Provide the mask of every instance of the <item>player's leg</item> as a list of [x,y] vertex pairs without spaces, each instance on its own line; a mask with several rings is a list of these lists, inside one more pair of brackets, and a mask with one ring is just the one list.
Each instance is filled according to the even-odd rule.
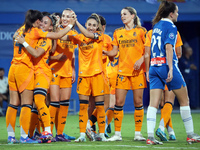
[[180,112],[182,120],[183,120],[187,135],[187,141],[188,143],[195,142],[200,142],[200,136],[194,133],[193,120],[191,114],[191,110],[189,104],[189,100],[187,91],[187,87],[185,86],[184,88],[183,85],[180,89],[174,90],[173,91],[175,94],[179,102],[180,106]]
[[79,138],[76,139],[75,142],[85,142],[86,140],[85,135],[86,129],[88,118],[88,109],[89,101],[89,97],[91,94],[91,88],[90,84],[91,82],[91,78],[89,77],[79,77],[78,79],[77,88],[77,92],[79,95],[80,108],[79,113],[79,124],[80,134]]
[[89,96],[79,94],[80,109],[79,112],[79,124],[80,134],[79,138],[76,139],[75,142],[85,142],[86,140],[85,135],[87,123],[88,117],[88,108],[89,100]]
[[[174,95],[173,91],[168,91],[168,90],[166,91],[165,89],[165,96],[164,100],[165,98],[165,103],[170,103],[166,105],[168,106],[165,106],[164,104],[164,114],[166,111],[165,109],[171,109],[169,110],[173,109],[173,106],[175,98],[175,93]],[[169,140],[176,140],[176,138],[174,130],[172,125],[172,121],[171,114],[169,120],[166,125],[166,126],[169,136]],[[163,113],[162,111],[161,115],[162,117],[162,113]]]
[[10,144],[16,143],[18,142],[15,138],[15,128],[16,118],[18,107],[20,104],[20,98],[19,93],[17,89],[17,85],[15,81],[15,76],[14,71],[15,73],[16,65],[14,64],[12,64],[9,70],[8,78],[9,90],[10,99],[6,114],[6,124],[8,136],[8,141],[6,141]]
[[8,144],[18,143],[18,142],[15,138],[15,128],[16,118],[18,107],[20,104],[20,100],[19,93],[16,91],[10,91],[12,90],[9,91],[10,97],[10,101],[7,109],[6,116],[6,124],[8,136]]
[[113,95],[114,94],[110,94],[110,100],[109,107],[106,112],[106,114],[107,120],[106,120],[108,125],[107,130],[108,133],[111,133],[111,121],[113,120],[114,116],[114,106],[116,101],[115,94]]
[[[50,103],[49,107],[51,122],[50,121],[51,127],[51,133],[53,133],[53,129],[55,122],[56,115],[59,110],[60,106],[60,80],[61,77],[58,75],[54,74],[53,73],[52,78],[50,85]],[[56,129],[57,131],[57,126]]]
[[154,135],[154,131],[156,124],[156,115],[162,93],[163,90],[161,89],[151,89],[150,92],[150,101],[147,111],[147,131],[148,137],[147,142],[146,140],[147,145],[158,144],[162,144],[162,143],[156,140],[155,141]]
[[128,91],[129,90],[121,89],[116,89],[116,103],[114,109],[114,117],[115,131],[115,135],[108,139],[108,141],[120,141],[122,140],[121,133],[121,129],[124,112],[123,114],[123,108],[125,101],[126,95]]
[[[94,75],[91,79],[91,90],[92,94],[95,98],[95,105],[97,113],[97,121],[99,129],[99,134],[101,142],[102,141],[107,141],[107,140],[104,135],[105,129],[105,117],[104,100],[104,95],[105,85],[104,80],[104,76],[101,72],[101,74]],[[106,107],[108,107],[107,105]]]
[[19,117],[20,121],[20,130],[21,134],[20,141],[22,143],[39,143],[36,141],[34,141],[30,139],[29,140],[28,133],[30,126],[31,116],[31,112],[33,100],[33,91],[31,90],[27,90],[25,89],[21,94],[20,92],[21,100],[21,105],[22,109],[21,107],[20,118]]
[[39,138],[44,142],[46,142],[52,139],[53,137],[51,131],[50,118],[50,114],[49,109],[46,104],[47,89],[49,88],[50,84],[50,82],[52,75],[50,72],[47,77],[45,74],[36,74],[35,77],[35,83],[34,96],[34,100],[35,104],[40,116],[42,121],[44,125],[44,131],[42,132],[42,136]]
[[133,89],[134,100],[135,112],[134,112],[135,128],[135,135],[134,140],[139,141],[146,141],[146,139],[142,136],[141,132],[142,126],[144,115],[143,100],[143,93],[144,89],[135,89],[134,91]]
[[63,135],[65,126],[66,124],[68,112],[69,106],[69,101],[71,94],[71,87],[67,88],[61,88],[60,91],[60,108],[58,114],[58,121],[57,132],[56,139],[57,141],[61,141],[70,142],[70,140]]
[[34,132],[38,123],[39,123],[38,114],[38,112],[36,107],[33,103],[33,106],[31,110],[31,117],[29,131],[29,137],[32,139],[37,139],[41,136],[38,132]]

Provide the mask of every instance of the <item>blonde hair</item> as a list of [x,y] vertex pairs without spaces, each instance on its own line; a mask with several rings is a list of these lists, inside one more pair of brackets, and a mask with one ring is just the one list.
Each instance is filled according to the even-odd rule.
[[137,11],[132,7],[125,7],[122,9],[125,9],[129,11],[131,15],[134,14],[135,16],[135,17],[133,21],[133,23],[137,26],[141,26],[140,18],[137,16]]

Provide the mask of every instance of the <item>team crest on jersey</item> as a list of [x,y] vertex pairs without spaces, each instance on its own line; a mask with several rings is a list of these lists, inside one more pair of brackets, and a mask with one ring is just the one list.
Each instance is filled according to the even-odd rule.
[[137,36],[136,31],[135,33],[134,31],[133,36]]
[[174,33],[170,33],[169,36],[170,39],[174,39],[175,37]]
[[55,78],[59,76],[57,74],[53,74],[53,75]]
[[110,65],[113,67],[117,66],[118,64],[118,58],[120,57],[115,57],[113,61],[112,61]]
[[45,42],[47,41],[42,41],[44,42],[41,42],[40,46],[44,47],[47,43]]

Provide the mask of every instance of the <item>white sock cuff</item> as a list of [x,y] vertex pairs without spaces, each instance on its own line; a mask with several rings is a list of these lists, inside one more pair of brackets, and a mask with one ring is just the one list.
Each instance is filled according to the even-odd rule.
[[80,135],[81,137],[85,137],[85,133],[81,132]]
[[157,113],[157,108],[150,106],[147,108],[152,111]]
[[180,110],[190,110],[190,106],[180,106]]

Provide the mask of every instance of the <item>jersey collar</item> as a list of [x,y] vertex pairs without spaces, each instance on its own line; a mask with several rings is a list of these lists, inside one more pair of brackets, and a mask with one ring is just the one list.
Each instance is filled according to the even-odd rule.
[[170,22],[170,23],[174,24],[170,19],[166,18],[162,18],[161,20]]

